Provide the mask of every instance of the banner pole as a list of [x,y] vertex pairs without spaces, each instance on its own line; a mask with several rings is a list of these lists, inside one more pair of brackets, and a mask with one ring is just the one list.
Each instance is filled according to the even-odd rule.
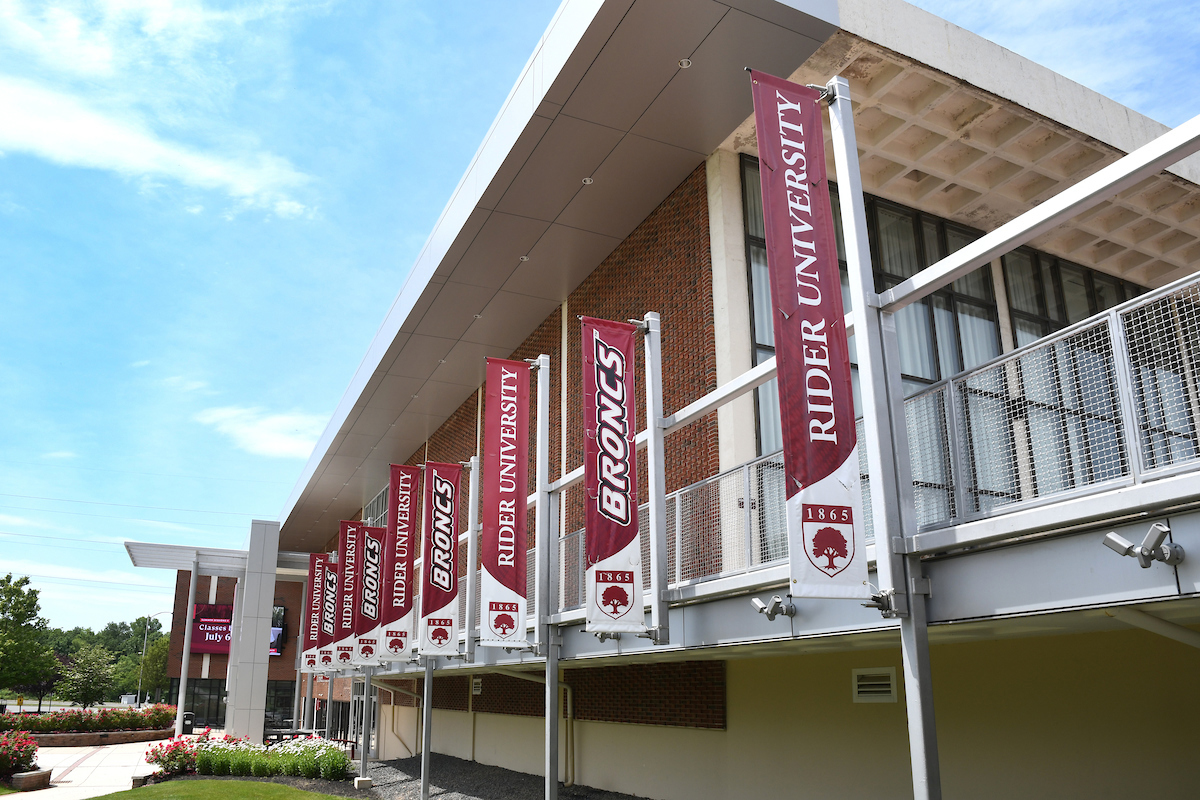
[[534,637],[535,653],[546,655],[547,630],[545,626],[550,616],[549,577],[549,554],[550,538],[553,534],[549,521],[549,433],[550,359],[547,354],[540,354],[536,360],[537,369],[536,426],[535,570]]
[[312,731],[315,729],[315,710],[314,683],[314,672],[308,672],[306,680],[304,713],[302,727],[307,730]]
[[363,667],[364,680],[363,710],[361,715],[362,725],[362,742],[360,754],[360,765],[359,776],[364,779],[367,775],[367,765],[369,754],[372,721],[371,708],[371,686],[373,671],[373,667],[367,666]]
[[476,640],[475,611],[479,604],[476,576],[477,573],[480,523],[480,457],[476,455],[471,457],[467,465],[469,472],[469,485],[467,526],[466,603],[464,629],[466,638],[465,653],[465,663],[473,663],[475,659]]
[[433,702],[433,664],[435,657],[426,655],[424,670],[424,695],[422,713],[423,719],[420,800],[429,800],[430,794],[430,776],[429,771],[430,763],[431,733]]
[[885,617],[900,617],[914,800],[940,800],[941,792],[924,594],[909,591],[925,585],[918,560],[908,564],[892,544],[916,533],[915,511],[894,314],[881,312],[874,287],[850,91],[847,79],[835,76],[826,86],[830,96],[830,120],[853,309],[869,474],[879,592],[876,597]]
[[178,737],[182,735],[185,709],[187,679],[190,666],[190,655],[195,601],[199,567],[198,553],[194,553],[191,568],[187,606],[186,605],[184,636],[179,688],[177,700],[177,710],[174,735]]
[[644,317],[644,337],[645,359],[647,442],[647,481],[648,499],[651,606],[651,627],[647,634],[655,645],[669,644],[669,607],[665,597],[667,586],[667,559],[665,499],[665,454],[664,447],[661,339],[661,326],[659,313],[647,312]]

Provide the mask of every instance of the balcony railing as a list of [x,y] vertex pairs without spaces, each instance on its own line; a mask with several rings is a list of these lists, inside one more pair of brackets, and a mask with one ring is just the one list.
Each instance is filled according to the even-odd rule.
[[[905,402],[915,505],[920,530],[930,530],[999,515],[1040,504],[1103,491],[1195,469],[1200,452],[1200,277],[1141,297],[911,396]],[[673,588],[748,573],[783,563],[788,557],[782,455],[775,452],[668,494],[666,513],[668,577]],[[583,529],[560,536],[559,611],[566,612],[583,607],[586,565]],[[643,586],[650,587],[647,506],[641,508]],[[866,447],[859,446],[865,511],[871,532],[870,481],[866,466]],[[531,549],[528,597],[533,598],[533,553]]]

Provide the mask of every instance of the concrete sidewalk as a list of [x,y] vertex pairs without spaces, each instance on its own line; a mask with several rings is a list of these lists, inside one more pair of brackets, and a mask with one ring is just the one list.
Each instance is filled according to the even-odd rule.
[[144,756],[148,749],[159,742],[139,742],[134,743],[87,747],[44,747],[38,749],[37,762],[39,769],[53,769],[50,788],[37,793],[36,797],[46,800],[81,800],[130,789],[134,775],[147,775],[155,771],[156,767],[146,763]]

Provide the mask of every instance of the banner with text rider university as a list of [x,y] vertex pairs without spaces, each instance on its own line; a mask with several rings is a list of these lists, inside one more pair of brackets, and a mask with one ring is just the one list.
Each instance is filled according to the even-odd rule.
[[636,411],[634,382],[636,329],[632,324],[582,317],[582,357],[585,488],[586,496],[586,631],[645,632],[637,488],[635,433]]
[[339,574],[338,551],[335,549],[332,553],[326,554],[322,595],[321,619],[317,645],[318,661],[318,670],[324,672],[336,669],[335,657],[333,645],[337,638],[337,619]]
[[339,669],[351,666],[356,642],[355,627],[355,606],[361,590],[361,547],[364,525],[360,522],[342,520],[340,525],[338,553],[339,559],[336,619],[336,638],[333,645],[335,667]]
[[387,532],[385,543],[384,575],[386,583],[381,621],[382,641],[387,659],[407,659],[413,645],[414,613],[413,593],[414,589],[413,570],[417,530],[420,519],[419,468],[392,464],[390,468]]
[[319,671],[318,660],[318,648],[323,600],[326,564],[326,556],[322,553],[311,553],[309,559],[310,563],[305,588],[304,610],[302,619],[303,633],[301,664],[301,671],[306,673]]
[[825,167],[822,117],[818,91],[752,70],[768,267],[770,278],[784,452],[786,508],[791,566],[791,595],[836,598],[867,598],[869,594],[850,364],[829,187]]
[[381,610],[384,584],[384,552],[386,528],[365,526],[360,527],[358,591],[355,598],[354,621],[354,649],[351,656],[351,663],[357,666],[378,665],[385,654],[381,645],[382,633],[380,629]]
[[420,603],[421,607],[418,652],[424,655],[446,655],[458,653],[458,594],[457,565],[459,523],[458,519],[461,465],[426,462],[424,475],[425,515]]
[[514,641],[524,643],[527,608],[527,528],[530,368],[528,363],[491,358],[487,362],[483,433],[484,439],[481,510],[482,515],[480,592],[481,624],[479,643],[486,646],[513,646]]

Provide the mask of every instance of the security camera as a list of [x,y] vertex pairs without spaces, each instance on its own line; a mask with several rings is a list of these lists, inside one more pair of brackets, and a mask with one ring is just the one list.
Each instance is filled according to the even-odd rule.
[[790,602],[785,603],[781,596],[775,594],[768,605],[757,598],[752,598],[751,602],[759,613],[765,614],[770,621],[774,621],[775,617],[782,614],[788,617],[794,616],[796,612],[795,605]]

